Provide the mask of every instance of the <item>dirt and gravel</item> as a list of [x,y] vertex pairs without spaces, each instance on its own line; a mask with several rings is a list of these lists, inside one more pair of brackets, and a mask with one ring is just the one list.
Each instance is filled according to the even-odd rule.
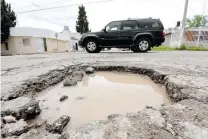
[[[79,138],[92,139],[90,138],[100,139],[104,138],[111,139],[122,138],[154,139],[208,139],[208,133],[208,65],[207,52],[190,52],[183,51],[179,52],[152,52],[144,54],[127,53],[119,52],[93,54],[81,53],[68,53],[42,54],[19,56],[12,56],[2,57],[2,65],[1,72],[2,80],[1,84],[2,88],[1,95],[1,116],[11,115],[20,120],[15,123],[6,124],[2,122],[2,137],[27,139],[44,138]],[[97,71],[119,71],[147,75],[155,82],[164,85],[169,96],[175,103],[171,105],[164,105],[158,109],[150,107],[136,113],[131,113],[116,115],[110,115],[106,121],[101,121],[93,122],[83,126],[73,129],[67,130],[60,134],[53,134],[46,131],[44,125],[38,128],[28,126],[25,120],[29,119],[37,115],[41,112],[39,104],[35,99],[34,94],[39,92],[62,81],[69,76],[77,81],[82,79],[84,71],[87,67],[92,67]]]

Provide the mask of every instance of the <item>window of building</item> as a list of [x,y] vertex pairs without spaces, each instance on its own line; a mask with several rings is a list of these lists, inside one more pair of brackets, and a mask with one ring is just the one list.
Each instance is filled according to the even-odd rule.
[[9,50],[8,42],[5,42],[5,49],[8,50]]
[[137,23],[134,21],[123,21],[123,30],[128,30],[137,29],[138,27]]
[[23,45],[26,46],[30,46],[30,38],[24,38],[23,40],[22,38]]
[[107,31],[116,31],[120,30],[121,26],[121,22],[119,21],[114,21],[116,22],[112,22],[107,25],[106,30]]

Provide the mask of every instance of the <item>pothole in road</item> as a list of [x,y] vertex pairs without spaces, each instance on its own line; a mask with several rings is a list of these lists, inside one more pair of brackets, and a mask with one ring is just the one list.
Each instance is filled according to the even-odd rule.
[[[40,100],[40,104],[42,111],[40,115],[35,120],[47,120],[48,123],[51,123],[63,115],[67,115],[71,117],[70,124],[68,124],[68,128],[72,128],[97,120],[106,120],[109,115],[114,114],[120,114],[133,112],[137,112],[143,109],[147,106],[158,107],[165,103],[170,104],[171,102],[164,88],[160,85],[156,84],[148,77],[135,74],[127,74],[115,72],[96,72],[95,74],[89,75],[85,75],[82,81],[73,87],[64,87],[62,82],[41,92],[36,95],[37,99]],[[69,96],[67,97],[69,98],[61,102],[60,103],[59,98],[63,95]]]

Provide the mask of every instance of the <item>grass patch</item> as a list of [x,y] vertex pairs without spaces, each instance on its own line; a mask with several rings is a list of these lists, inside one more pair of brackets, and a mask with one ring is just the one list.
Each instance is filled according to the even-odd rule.
[[183,45],[179,48],[170,48],[167,46],[153,47],[152,50],[155,51],[175,51],[179,50],[194,51],[208,51],[208,48],[197,47],[191,46],[192,47],[187,47],[184,45]]

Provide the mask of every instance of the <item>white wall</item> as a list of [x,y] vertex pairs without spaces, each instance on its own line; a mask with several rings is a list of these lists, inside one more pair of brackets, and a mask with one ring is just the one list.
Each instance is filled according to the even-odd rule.
[[[34,37],[47,38],[56,39],[56,38],[55,33],[56,33],[55,31],[44,29],[35,28],[29,27],[11,27],[10,30],[10,36],[27,36]],[[57,39],[60,40],[67,41],[69,40],[68,36],[69,38],[68,34],[63,31],[64,32],[59,33],[61,32],[57,32],[58,33],[58,37]]]

